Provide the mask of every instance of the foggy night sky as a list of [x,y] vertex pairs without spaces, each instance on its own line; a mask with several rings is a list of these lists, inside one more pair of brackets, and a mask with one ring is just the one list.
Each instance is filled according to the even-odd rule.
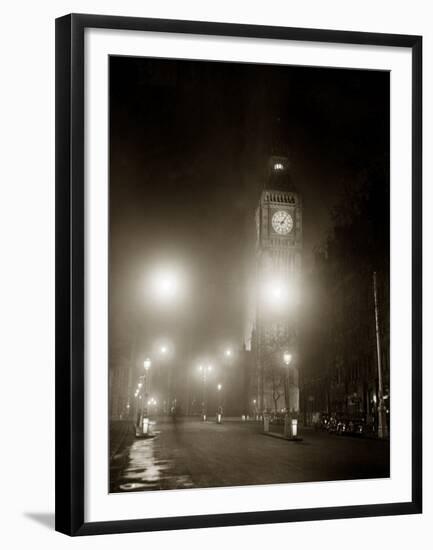
[[[389,125],[389,74],[385,72],[206,62],[110,57],[110,332],[114,345],[127,338],[131,326],[138,327],[138,344],[143,354],[157,337],[171,338],[179,351],[190,358],[216,353],[219,346],[229,344],[239,348],[242,344],[246,312],[246,285],[250,282],[254,263],[255,227],[254,217],[274,141],[284,140],[294,183],[303,196],[304,262],[307,270],[312,266],[312,248],[323,242],[330,227],[330,209],[337,199],[342,181],[351,182],[369,159],[388,153]],[[166,259],[183,266],[188,280],[188,294],[183,305],[165,316],[149,309],[144,300],[145,273],[153,264]]]

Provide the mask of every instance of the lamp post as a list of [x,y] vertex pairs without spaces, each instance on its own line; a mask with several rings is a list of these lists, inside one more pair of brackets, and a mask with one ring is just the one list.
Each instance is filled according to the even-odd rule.
[[149,389],[148,372],[151,366],[151,360],[148,358],[146,358],[143,363],[144,371],[143,381],[144,383],[144,400],[146,404],[146,410],[143,410],[143,416],[146,415],[147,417],[147,409],[148,393]]
[[150,416],[150,412],[152,405],[154,408],[154,414],[156,410],[157,403],[156,399],[152,397],[147,402],[147,404],[149,408],[149,414]]
[[218,406],[221,407],[222,407],[222,387],[223,387],[221,383],[219,383],[217,384],[218,400]]
[[205,366],[201,365],[198,368],[198,369],[202,376],[202,413],[203,421],[206,421],[207,407],[207,377],[210,373],[212,370],[212,366],[210,365]]
[[222,400],[221,395],[222,387],[223,387],[221,383],[218,383],[217,387],[218,397],[218,404],[219,402],[217,413],[217,423],[221,425],[222,419],[223,410],[222,405]]
[[172,379],[171,365],[171,361],[173,354],[173,345],[165,343],[158,346],[157,351],[160,359],[165,363],[166,377],[166,382],[163,384],[166,385],[166,395],[164,407],[164,411],[166,414],[170,414],[171,406],[171,388],[172,384],[171,377]]
[[[223,393],[220,405],[222,407],[223,405],[228,409],[233,407],[233,386],[229,386],[230,381],[233,380],[233,374],[231,371],[235,357],[232,348],[229,347],[224,350],[224,359],[226,359],[222,362],[223,368],[221,383],[222,382]],[[226,390],[230,387],[231,392]]]
[[[285,416],[284,429],[284,436],[290,439],[298,439],[297,434],[297,426],[298,420],[294,417],[293,412],[297,411],[298,403],[295,404],[292,389],[290,366],[292,362],[292,354],[287,351],[283,353],[283,360],[287,370],[285,378],[285,383],[286,405],[288,410]],[[295,372],[291,374],[294,376]]]
[[379,403],[377,408],[378,412],[378,437],[382,439],[388,437],[388,433],[386,417],[386,408],[384,404],[383,379],[381,356],[380,329],[379,324],[379,312],[377,292],[377,286],[376,271],[373,274],[373,288],[374,296],[375,318],[376,346],[378,378],[378,399]]

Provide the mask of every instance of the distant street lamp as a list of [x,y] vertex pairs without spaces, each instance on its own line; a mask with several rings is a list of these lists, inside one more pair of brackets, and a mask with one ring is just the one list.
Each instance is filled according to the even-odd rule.
[[292,359],[292,355],[288,352],[285,352],[283,356],[284,363],[288,366],[290,365]]
[[221,383],[218,383],[217,387],[218,395],[218,408],[216,416],[217,422],[217,424],[222,424],[223,406],[221,393],[222,387],[223,387]]
[[[144,371],[145,371],[143,378],[144,386],[144,392],[143,390],[144,396],[144,401],[148,402],[147,401],[148,392],[149,388],[148,377],[148,372],[152,364],[150,359],[146,358],[143,362]],[[143,409],[143,415],[146,413],[147,416],[147,409],[145,412]]]
[[[298,421],[296,417],[294,418],[292,414],[291,400],[290,389],[290,372],[287,370],[285,377],[285,383],[284,385],[286,397],[286,404],[289,411],[285,414],[284,431],[284,435],[289,438],[297,440],[297,423]],[[286,366],[289,367],[291,363],[292,359],[292,355],[287,351],[283,355],[283,360]]]
[[156,399],[152,397],[147,401],[147,405],[149,408],[149,414],[150,416],[150,411],[152,406],[154,406],[156,408],[157,403]]
[[[164,339],[156,342],[154,346],[154,352],[157,357],[164,366],[164,368],[160,370],[158,368],[158,379],[165,387],[165,396],[163,409],[165,413],[169,414],[171,409],[172,401],[171,392],[172,394],[172,361],[174,354],[174,348],[173,344],[170,340]],[[165,372],[165,382],[162,382],[163,372]]]
[[222,389],[223,387],[221,383],[218,383],[217,387],[218,395],[218,412],[221,413],[222,411],[222,404],[223,406],[222,399]]
[[230,357],[232,356],[232,352],[231,349],[226,349],[225,351],[225,355],[226,357]]
[[206,408],[207,402],[206,404],[207,398],[207,377],[210,373],[212,370],[212,365],[208,364],[210,365],[205,366],[201,365],[198,366],[198,371],[201,373],[202,377],[202,412],[203,420],[206,421],[206,415],[207,411]]

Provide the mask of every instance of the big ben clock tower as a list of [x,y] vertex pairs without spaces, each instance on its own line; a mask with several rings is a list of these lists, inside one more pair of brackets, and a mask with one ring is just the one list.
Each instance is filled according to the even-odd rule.
[[255,356],[255,381],[258,409],[262,412],[266,410],[280,410],[284,408],[293,413],[299,412],[299,386],[298,313],[302,259],[302,205],[301,196],[292,183],[288,158],[284,156],[271,156],[268,163],[267,175],[256,212],[257,237],[256,242],[256,280],[257,284],[256,315],[254,330]]

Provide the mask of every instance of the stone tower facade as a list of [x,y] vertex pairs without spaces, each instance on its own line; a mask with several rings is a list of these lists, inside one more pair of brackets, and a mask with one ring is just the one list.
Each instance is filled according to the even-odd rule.
[[301,287],[302,257],[302,200],[292,181],[288,158],[284,156],[272,156],[269,160],[266,180],[256,212],[256,314],[252,340],[255,359],[254,387],[252,391],[258,406],[258,411],[280,411],[284,409],[295,413],[299,412],[299,369],[300,359],[298,345],[299,317],[299,307]]

